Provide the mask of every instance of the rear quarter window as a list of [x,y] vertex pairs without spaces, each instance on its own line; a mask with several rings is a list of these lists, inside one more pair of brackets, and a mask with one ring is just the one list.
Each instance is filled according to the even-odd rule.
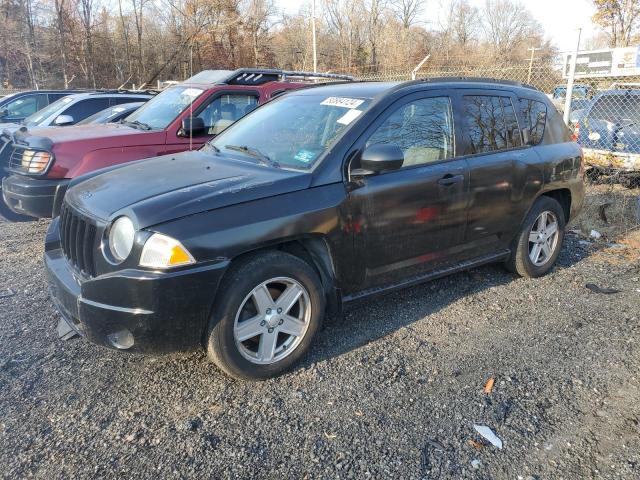
[[[571,132],[564,122],[562,116],[554,106],[538,100],[520,98],[520,103],[525,121],[527,122],[526,126],[530,128],[533,136],[531,142],[533,145],[562,143],[571,141]],[[544,112],[544,122],[542,112]]]
[[525,125],[530,129],[530,140],[531,144],[536,145],[542,142],[546,125],[547,107],[545,103],[533,100],[520,98],[519,101],[522,112],[525,120]]

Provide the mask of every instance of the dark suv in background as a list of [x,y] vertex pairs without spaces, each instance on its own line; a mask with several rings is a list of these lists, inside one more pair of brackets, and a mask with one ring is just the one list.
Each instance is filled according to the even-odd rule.
[[294,364],[309,347],[327,309],[336,311],[344,304],[491,262],[502,262],[519,275],[537,278],[552,269],[562,246],[565,226],[582,207],[584,192],[582,154],[548,97],[533,88],[497,81],[442,79],[404,83],[357,83],[323,86],[291,92],[255,110],[197,151],[166,155],[75,180],[66,194],[60,217],[53,221],[46,237],[45,260],[52,297],[68,326],[96,343],[118,349],[139,352],[163,352],[204,346],[215,363],[232,376],[249,379],[269,378]]
[[34,91],[27,91],[11,94],[4,97],[0,98],[0,123],[19,123],[27,117],[44,108],[48,105],[70,94],[80,92],[80,90],[36,90]]

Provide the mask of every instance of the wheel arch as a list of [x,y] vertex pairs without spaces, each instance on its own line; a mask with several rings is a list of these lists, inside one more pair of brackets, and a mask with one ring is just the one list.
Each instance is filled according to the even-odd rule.
[[319,276],[323,287],[327,303],[327,309],[330,314],[340,313],[342,301],[340,291],[337,285],[335,265],[330,246],[324,235],[317,234],[315,235],[308,235],[276,241],[264,246],[249,250],[236,255],[230,259],[229,265],[220,282],[222,286],[228,273],[235,265],[266,252],[273,251],[281,251],[299,258],[311,266]]
[[571,215],[571,209],[572,199],[571,190],[568,188],[559,188],[557,189],[549,190],[541,193],[536,199],[536,200],[541,197],[544,196],[552,198],[558,202],[561,206],[563,210],[565,219],[565,224],[569,223]]

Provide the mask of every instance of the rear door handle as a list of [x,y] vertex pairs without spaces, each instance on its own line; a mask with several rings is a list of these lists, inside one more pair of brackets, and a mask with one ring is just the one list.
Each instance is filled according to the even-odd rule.
[[441,178],[441,179],[437,181],[438,184],[444,186],[449,186],[462,182],[464,178],[464,175],[460,174],[455,175],[451,174],[446,174],[446,175]]

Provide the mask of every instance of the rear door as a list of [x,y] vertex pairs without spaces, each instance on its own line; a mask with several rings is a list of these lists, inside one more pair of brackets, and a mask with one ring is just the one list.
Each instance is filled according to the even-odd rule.
[[[452,100],[446,91],[429,91],[404,97],[392,105],[368,129],[358,142],[360,150],[374,144],[395,144],[402,149],[405,159],[402,169],[366,177],[358,184],[352,184],[349,201],[351,206],[351,227],[356,235],[356,252],[362,257],[358,260],[364,267],[363,288],[397,283],[413,275],[420,275],[455,259],[463,239],[465,229],[469,176],[466,160],[456,158],[454,121]],[[359,167],[355,163],[350,169]]]
[[538,158],[533,149],[523,145],[522,133],[516,113],[517,99],[510,91],[461,89],[458,93],[456,100],[458,105],[464,134],[462,140],[465,157],[468,162],[470,179],[468,220],[465,236],[465,247],[472,256],[487,254],[506,247],[510,243],[513,231],[517,230],[522,218],[522,206],[528,166],[537,162]]

